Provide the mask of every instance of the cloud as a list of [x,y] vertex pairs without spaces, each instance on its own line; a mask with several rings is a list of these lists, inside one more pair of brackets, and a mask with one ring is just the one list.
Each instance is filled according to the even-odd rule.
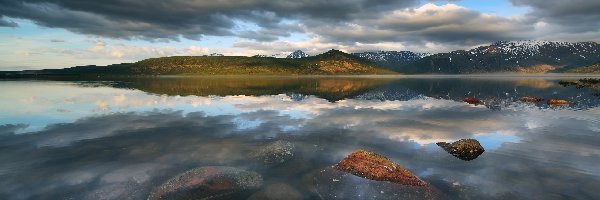
[[199,39],[204,35],[225,36],[235,35],[236,21],[245,21],[270,30],[278,26],[282,19],[302,19],[307,18],[331,21],[347,20],[351,18],[369,15],[376,12],[393,8],[412,6],[419,2],[415,0],[402,1],[378,0],[374,1],[362,0],[342,1],[292,0],[277,1],[259,0],[249,0],[241,2],[236,0],[208,1],[179,0],[167,2],[157,0],[151,1],[133,0],[116,0],[108,4],[104,2],[83,2],[75,0],[21,0],[4,3],[0,7],[0,15],[9,17],[31,19],[42,26],[64,28],[74,32],[114,38],[124,38],[128,39],[137,38],[149,40],[177,40],[181,37],[192,39]]
[[466,45],[470,46],[492,41],[522,39],[522,34],[533,28],[517,18],[506,18],[482,13],[452,4],[447,4],[440,6],[433,4],[426,4],[417,8],[400,9],[391,11],[374,19],[358,19],[345,23],[341,23],[333,26],[329,25],[315,26],[312,31],[325,38],[325,41],[348,43],[360,42],[365,43],[372,43],[394,41],[401,41],[407,45],[416,44],[424,44],[429,42],[438,43]]
[[18,27],[18,24],[12,21],[10,21],[6,19],[2,16],[0,14],[0,27]]
[[352,52],[375,50],[410,50],[420,52],[429,52],[436,53],[468,48],[493,41],[527,39],[534,36],[532,32],[534,28],[527,19],[518,17],[502,17],[483,13],[453,4],[437,5],[429,3],[415,8],[405,8],[390,10],[364,18],[355,18],[329,23],[324,23],[319,20],[307,19],[303,21],[305,29],[310,38],[304,41],[271,41],[274,39],[239,41],[233,47],[242,47],[255,50],[263,50],[274,49],[274,51],[290,52],[294,49],[306,49],[313,54],[322,52],[328,49],[334,48]]
[[66,41],[62,39],[51,39],[53,40],[49,40],[53,43],[62,43]]
[[[509,0],[516,6],[522,6],[529,7],[532,11],[525,16],[535,23],[543,24],[547,29],[543,31],[550,31],[554,34],[554,39],[572,40],[575,41],[587,40],[600,41],[600,14],[598,11],[600,8],[600,1],[592,0],[577,0],[569,1],[553,0],[547,1],[525,0]],[[538,36],[542,37],[545,35],[541,34]]]
[[29,126],[26,124],[3,124],[5,125],[0,125],[0,136],[11,135],[15,133],[16,131],[27,128]]
[[[140,39],[153,42],[167,42],[178,41],[182,38],[201,41],[208,36],[227,36],[235,39],[232,48],[226,47],[217,51],[228,55],[285,54],[300,49],[315,54],[334,48],[353,52],[379,50],[406,50],[435,53],[470,48],[500,40],[539,39],[579,41],[584,40],[599,41],[600,16],[596,12],[599,6],[596,0],[578,0],[574,3],[555,0],[547,2],[524,0],[511,0],[513,5],[530,7],[532,12],[507,17],[484,13],[472,8],[461,7],[450,1],[431,0],[426,2],[415,0],[400,1],[382,0],[319,1],[315,0],[246,0],[241,2],[236,0],[206,1],[182,0],[168,1],[116,0],[111,3],[69,0],[16,0],[0,5],[0,26],[15,26],[16,23],[5,20],[9,18],[30,20],[41,26],[66,29],[78,33],[106,38],[126,39],[123,46],[105,50],[107,58],[136,59],[189,52],[185,49],[171,50],[127,44],[127,40]],[[200,52],[192,49],[191,55],[206,54],[204,50]],[[300,34],[301,39],[294,38]]]

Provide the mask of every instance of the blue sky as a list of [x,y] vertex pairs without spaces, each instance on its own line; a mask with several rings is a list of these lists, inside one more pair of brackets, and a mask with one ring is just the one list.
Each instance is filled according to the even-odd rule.
[[[333,48],[349,52],[377,50],[404,50],[435,53],[461,49],[466,49],[500,40],[518,40],[523,39],[569,41],[599,41],[599,17],[593,11],[599,4],[591,0],[578,0],[574,2],[548,1],[549,7],[536,1],[521,0],[403,1],[394,2],[361,0],[321,2],[312,0],[294,1],[279,1],[249,0],[242,5],[231,0],[217,2],[182,0],[172,2],[172,8],[157,7],[151,3],[139,3],[141,10],[115,9],[115,5],[105,5],[100,2],[78,4],[74,0],[42,1],[20,0],[0,7],[0,70],[11,70],[68,67],[78,65],[103,65],[126,62],[134,62],[145,58],[180,55],[204,55],[212,53],[249,56],[259,54],[282,56],[298,49],[314,55]],[[126,5],[134,1],[118,0],[112,3]],[[564,9],[576,14],[564,15]],[[307,3],[320,4],[312,6]]]

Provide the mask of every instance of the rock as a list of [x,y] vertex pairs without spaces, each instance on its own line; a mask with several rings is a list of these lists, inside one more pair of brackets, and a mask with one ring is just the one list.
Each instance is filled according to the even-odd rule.
[[315,176],[315,189],[321,199],[444,199],[444,195],[427,183],[421,180],[409,171],[385,157],[376,153],[363,150],[358,150],[348,156],[333,167],[327,167]]
[[270,184],[268,185],[263,189],[254,194],[247,199],[249,200],[297,200],[302,199],[302,195],[295,189],[288,185],[284,183],[273,183],[275,184]]
[[574,104],[576,103],[571,101],[566,100],[554,99],[549,99],[547,102],[548,105],[553,106],[560,106]]
[[427,185],[421,180],[409,171],[385,157],[376,153],[363,150],[358,150],[351,154],[334,166],[335,169],[349,173],[361,177],[378,181],[387,181],[404,185],[421,186]]
[[387,181],[377,181],[359,177],[336,169],[332,167],[327,167],[315,176],[314,181],[315,190],[318,195],[318,199],[347,199],[366,200],[377,199],[384,200],[401,199],[405,200],[430,199],[445,199],[443,194],[433,187],[427,184],[421,186],[409,185],[405,185]]
[[275,166],[284,163],[292,158],[293,158],[295,152],[295,148],[294,144],[288,141],[283,140],[279,140],[269,144],[255,152],[252,153],[252,156],[261,162],[265,165],[270,166]]
[[519,101],[524,102],[540,102],[545,100],[543,98],[531,97],[521,97],[519,100]]
[[480,101],[477,99],[473,97],[467,97],[469,98],[465,98],[463,101],[469,104],[478,104]]
[[258,173],[244,170],[232,167],[212,166],[192,169],[176,176],[166,182],[152,192],[147,200],[168,199],[180,200],[185,199],[196,199],[215,198],[219,197],[223,198],[252,190],[257,189],[262,185],[263,181],[262,177]]
[[475,159],[485,151],[478,141],[474,139],[461,139],[452,143],[441,142],[435,143],[439,146],[452,155],[462,160],[466,160],[467,161]]

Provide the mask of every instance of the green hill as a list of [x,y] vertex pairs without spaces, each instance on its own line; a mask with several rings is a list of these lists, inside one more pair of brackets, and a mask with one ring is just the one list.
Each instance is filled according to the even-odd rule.
[[156,58],[146,59],[132,64],[131,69],[133,74],[156,75],[178,74],[191,75],[249,75],[253,74],[266,75],[314,74],[319,75],[350,74],[392,74],[397,73],[390,70],[382,68],[371,62],[349,54],[336,50],[331,50],[327,52],[313,57],[293,59],[283,58],[259,57],[227,56],[180,56]]
[[600,73],[600,61],[593,64],[584,66],[571,69],[566,71],[566,73]]
[[126,76],[149,75],[348,75],[371,74],[395,74],[398,73],[378,66],[372,62],[337,50],[332,50],[316,56],[296,59],[288,58],[256,57],[232,56],[179,56],[155,58],[146,59],[135,63],[127,63],[104,66],[80,66],[61,69],[28,70],[16,72],[0,72],[0,77],[8,78],[54,76]]

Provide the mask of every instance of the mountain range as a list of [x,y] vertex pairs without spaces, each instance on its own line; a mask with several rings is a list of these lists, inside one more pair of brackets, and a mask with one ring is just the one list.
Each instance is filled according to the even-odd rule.
[[276,58],[272,56],[263,56],[259,55],[251,57],[239,56],[192,56],[178,56],[146,59],[135,63],[127,63],[104,66],[81,66],[61,69],[27,70],[16,72],[0,72],[0,76],[8,77],[38,75],[108,74],[113,75],[166,75],[189,74],[212,75],[256,74],[381,74],[403,73],[408,74],[458,74],[507,72],[518,73],[559,73],[563,72],[572,73],[600,73],[600,45],[595,42],[579,42],[575,43],[527,40],[521,41],[501,41],[467,50],[459,50],[446,53],[429,54],[406,51],[377,51],[347,54],[338,50],[332,50],[312,57],[300,50],[294,51],[285,58]]
[[575,43],[528,40],[520,41],[499,41],[490,45],[482,46],[468,50],[459,50],[446,53],[431,54],[427,53],[419,53],[408,51],[380,51],[357,53],[353,53],[353,55],[369,60],[383,67],[403,73],[414,74],[454,74],[487,73],[505,72],[528,73],[566,72],[575,73],[600,73],[600,45],[595,42],[579,42]]
[[576,43],[562,42],[536,41],[501,41],[486,46],[482,46],[469,50],[460,50],[447,53],[440,53],[427,56],[408,64],[403,65],[399,65],[399,71],[406,73],[429,73],[452,74],[485,73],[504,72],[539,73],[572,71],[576,68],[591,65],[600,61],[600,44],[593,42],[580,42]]

